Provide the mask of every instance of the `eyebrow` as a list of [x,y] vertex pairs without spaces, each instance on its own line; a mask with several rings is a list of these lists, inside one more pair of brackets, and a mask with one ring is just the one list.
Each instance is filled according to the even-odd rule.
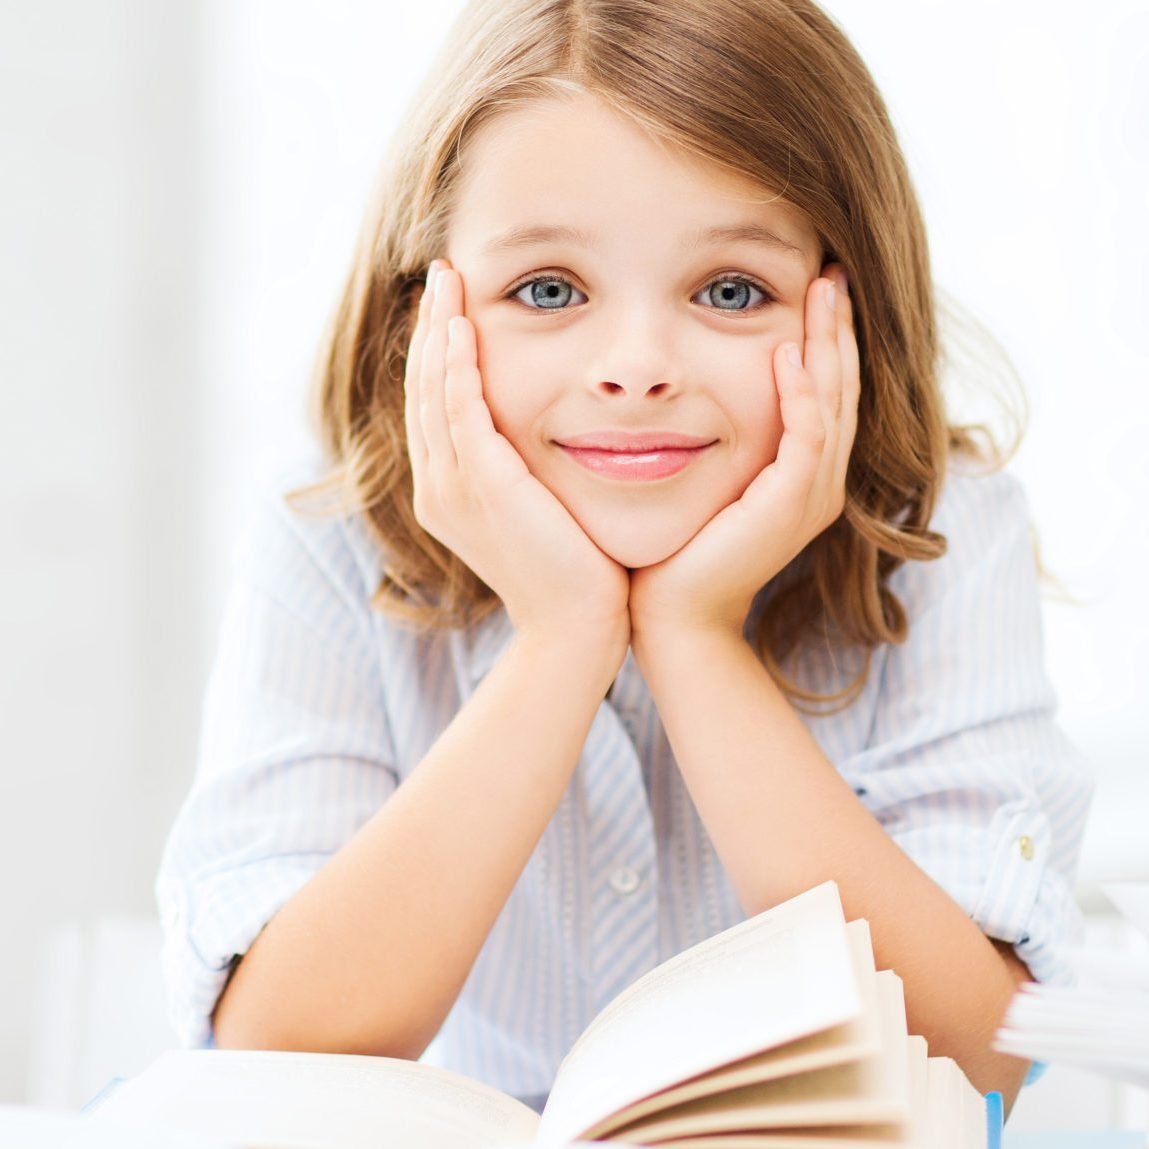
[[[485,244],[482,250],[483,256],[542,245],[562,243],[589,248],[596,246],[595,238],[588,232],[570,226],[527,226],[510,228]],[[696,233],[686,245],[689,250],[732,242],[746,242],[760,244],[791,258],[805,261],[807,255],[801,248],[762,225],[753,222],[707,228]]]
[[697,234],[689,246],[694,249],[704,246],[713,246],[728,242],[747,242],[761,244],[793,258],[805,261],[806,253],[797,245],[785,239],[767,227],[754,223],[747,223],[709,228]]
[[567,243],[573,246],[590,247],[595,246],[594,238],[587,232],[569,226],[530,226],[528,227],[512,227],[485,244],[481,253],[486,255],[547,244]]

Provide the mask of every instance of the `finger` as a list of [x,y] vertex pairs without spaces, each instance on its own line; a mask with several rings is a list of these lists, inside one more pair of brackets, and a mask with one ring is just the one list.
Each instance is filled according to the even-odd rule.
[[856,433],[861,386],[860,381],[860,358],[854,323],[853,301],[850,296],[848,280],[845,270],[839,267],[836,271],[839,289],[839,320],[838,339],[842,373],[842,419],[835,463],[835,474],[840,484],[844,485],[849,459]]
[[826,446],[818,480],[827,491],[836,490],[837,465],[841,456],[842,420],[844,401],[840,335],[843,300],[837,277],[841,267],[837,264],[827,264],[821,276],[813,282],[807,295],[805,364],[814,377],[826,433]]
[[482,379],[478,365],[477,340],[474,325],[465,316],[454,316],[449,320],[444,391],[444,407],[453,448],[463,470],[476,464],[483,449],[497,434],[490,411],[483,396]]
[[435,267],[433,263],[417,306],[415,326],[409,345],[405,365],[404,394],[404,416],[408,453],[413,470],[421,467],[426,458],[427,450],[419,417],[419,385],[423,348],[425,343],[433,293],[432,283]]
[[775,474],[774,482],[786,485],[790,498],[801,498],[803,507],[815,483],[825,451],[826,429],[813,376],[802,364],[800,352],[797,343],[786,343],[776,349],[774,359],[775,377],[779,393],[783,430],[773,470]]
[[445,266],[440,266],[435,279],[429,327],[422,353],[419,381],[419,419],[431,464],[454,465],[456,459],[447,422],[444,397],[446,361],[447,325],[450,318],[461,311],[461,286],[457,272]]
[[841,365],[838,341],[839,327],[839,291],[834,280],[824,275],[813,281],[807,293],[805,315],[805,342],[803,362],[807,370],[813,377],[828,430],[839,416],[841,407]]

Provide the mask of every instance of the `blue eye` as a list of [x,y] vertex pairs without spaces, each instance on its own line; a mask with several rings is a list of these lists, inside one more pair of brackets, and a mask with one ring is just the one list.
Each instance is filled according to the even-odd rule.
[[768,297],[764,291],[749,280],[734,276],[726,276],[713,281],[696,296],[694,301],[699,301],[718,310],[733,311],[749,310],[767,301]]
[[513,297],[529,307],[541,310],[558,310],[566,308],[577,294],[581,297],[580,301],[585,302],[585,297],[567,281],[557,276],[545,276],[528,281],[512,293]]

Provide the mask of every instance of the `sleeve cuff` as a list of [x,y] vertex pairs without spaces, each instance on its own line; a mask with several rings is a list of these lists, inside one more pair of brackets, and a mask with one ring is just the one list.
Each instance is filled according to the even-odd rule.
[[212,1048],[215,1044],[210,1020],[237,958],[245,954],[268,921],[317,871],[327,856],[298,859],[277,858],[275,862],[249,866],[205,881],[197,887],[198,898],[190,904],[182,886],[164,886],[158,890],[164,934],[163,960],[170,1020],[183,1046],[190,1048]]
[[[1048,818],[1040,811],[1010,803],[998,809],[987,826],[981,828],[953,826],[940,835],[935,825],[925,840],[912,833],[894,836],[904,850],[965,909],[986,935],[1011,944],[1036,981],[1054,984],[1072,984],[1075,979],[1071,965],[1062,956],[1064,946],[1081,938],[1084,920],[1064,876],[1050,863],[1052,839]],[[939,852],[939,842],[947,843]]]

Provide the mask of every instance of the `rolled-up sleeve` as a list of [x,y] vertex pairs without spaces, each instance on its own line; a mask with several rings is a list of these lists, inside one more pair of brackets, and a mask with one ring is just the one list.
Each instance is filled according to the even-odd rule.
[[842,773],[901,848],[963,907],[988,936],[1009,942],[1039,981],[1068,982],[1073,975],[1058,951],[1080,934],[1081,917],[1072,893],[1093,783],[1083,759],[1055,723],[1055,697],[1044,668],[1038,573],[1029,513],[1020,485],[1005,473],[953,478],[934,524],[950,540],[947,555],[936,562],[909,564],[898,572],[893,585],[909,612],[909,639],[884,651],[870,734],[863,750],[842,763]]
[[164,963],[172,1019],[182,1040],[193,1047],[212,1043],[211,1014],[238,956],[242,956],[268,921],[391,795],[397,781],[361,560],[348,544],[340,519],[306,522],[270,492],[258,505],[226,605],[217,655],[206,693],[196,779],[168,838],[156,886],[164,937]]

